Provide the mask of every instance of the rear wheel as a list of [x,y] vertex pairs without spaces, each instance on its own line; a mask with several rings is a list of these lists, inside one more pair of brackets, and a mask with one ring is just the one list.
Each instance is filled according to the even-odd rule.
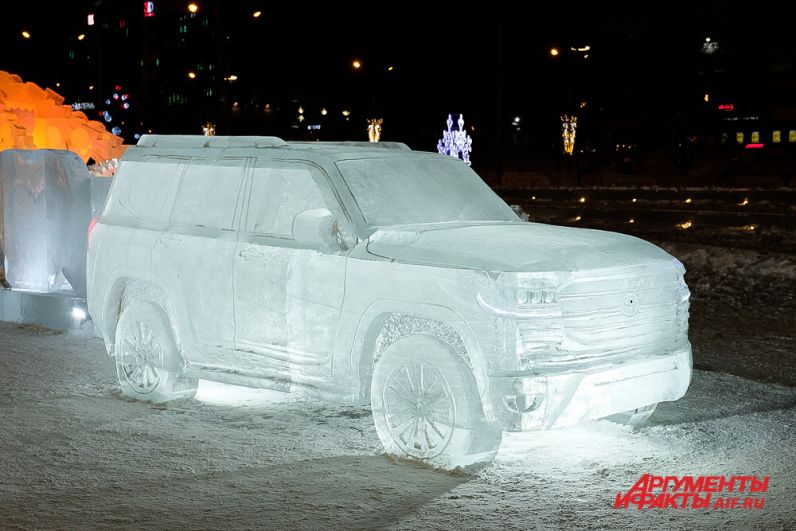
[[159,403],[177,399],[192,398],[195,394],[198,383],[197,379],[187,375],[184,370],[184,363],[175,343],[172,329],[169,319],[158,305],[145,301],[137,301],[125,309],[117,325],[115,351],[117,374],[122,392],[131,398]]
[[419,334],[398,340],[387,349],[375,365],[371,389],[371,400],[376,428],[386,452],[394,455],[421,460],[442,468],[453,468],[491,460],[500,445],[501,432],[485,421],[478,391],[470,369],[448,345],[430,336]]

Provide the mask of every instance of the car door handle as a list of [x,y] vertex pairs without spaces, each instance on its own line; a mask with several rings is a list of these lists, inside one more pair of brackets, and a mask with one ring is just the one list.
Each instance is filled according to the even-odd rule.
[[261,258],[265,257],[265,253],[258,249],[254,249],[250,248],[241,251],[237,254],[241,257],[246,261],[250,261],[256,258]]
[[165,247],[170,247],[179,244],[182,240],[182,238],[178,236],[168,234],[161,237],[159,241],[160,244]]

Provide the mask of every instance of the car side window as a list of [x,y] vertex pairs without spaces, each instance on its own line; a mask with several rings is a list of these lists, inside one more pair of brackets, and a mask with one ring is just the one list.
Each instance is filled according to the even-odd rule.
[[186,170],[181,178],[170,220],[171,224],[191,225],[224,230],[232,230],[234,217],[246,165],[231,160],[228,164],[194,161]]
[[253,172],[246,227],[248,232],[286,237],[292,237],[292,226],[295,215],[308,209],[328,208],[324,201],[322,193],[309,167],[294,164],[280,167],[262,168],[255,168]]

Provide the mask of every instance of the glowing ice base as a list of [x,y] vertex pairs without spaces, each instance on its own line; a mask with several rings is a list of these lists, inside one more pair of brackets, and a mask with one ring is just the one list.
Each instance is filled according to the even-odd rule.
[[44,292],[67,291],[85,297],[85,269],[86,233],[90,217],[90,182],[86,167],[76,155],[69,151],[43,150],[6,150],[0,153],[0,187],[2,187],[4,226],[3,248],[5,256],[5,276],[12,288]]

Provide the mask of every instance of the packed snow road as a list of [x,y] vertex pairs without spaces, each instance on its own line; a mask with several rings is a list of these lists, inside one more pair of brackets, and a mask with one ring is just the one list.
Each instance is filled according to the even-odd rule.
[[[796,529],[796,328],[796,260],[793,256],[678,244],[664,246],[686,263],[692,296],[690,337],[694,347],[695,374],[687,395],[678,402],[661,404],[648,423],[636,430],[604,421],[548,432],[506,435],[496,460],[480,470],[450,473],[384,457],[368,408],[332,404],[315,399],[202,383],[195,400],[161,406],[125,400],[118,390],[113,362],[99,340],[0,322],[0,528],[114,528],[135,529],[260,528],[537,529],[704,529]],[[761,509],[613,509],[617,493],[626,493],[645,473],[660,476],[770,476],[767,493],[712,493],[713,499],[750,496],[766,499]]]
[[[660,406],[648,424],[637,430],[603,421],[551,432],[507,435],[495,462],[478,471],[448,474],[383,456],[368,409],[202,382],[196,400],[161,407],[125,400],[117,390],[113,362],[105,355],[101,342],[24,326],[0,323],[0,527],[172,529],[187,528],[443,528],[526,529],[571,528],[660,528],[788,529],[796,525],[793,495],[796,485],[796,389],[712,371],[697,370],[686,398]],[[667,476],[771,476],[763,509],[613,509],[616,494],[627,491],[645,473]],[[743,354],[725,362],[732,367],[754,353],[751,343]]]

